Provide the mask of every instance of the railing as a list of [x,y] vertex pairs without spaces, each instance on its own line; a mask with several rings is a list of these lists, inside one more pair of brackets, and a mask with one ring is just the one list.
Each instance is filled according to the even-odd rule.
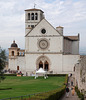
[[36,95],[39,94],[46,93],[50,91],[44,91],[46,92],[42,92],[31,94],[21,96],[13,97],[12,97],[1,99],[0,100],[22,100],[28,98],[30,100],[31,97]]
[[35,95],[38,94],[42,94],[40,93],[34,93],[36,94],[31,94],[20,96],[7,98],[1,99],[0,100],[22,100],[26,98],[30,99],[30,97]]

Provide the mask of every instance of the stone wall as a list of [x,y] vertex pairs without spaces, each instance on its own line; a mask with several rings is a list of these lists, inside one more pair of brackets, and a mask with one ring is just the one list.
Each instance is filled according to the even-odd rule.
[[81,91],[86,91],[86,56],[81,56],[81,61],[80,59],[79,64],[78,62],[75,66],[75,80],[76,84]]
[[79,41],[71,41],[67,39],[64,38],[64,43],[63,48],[64,54],[79,54]]
[[68,40],[69,39],[64,39],[64,48],[63,46],[64,50],[64,53],[67,54],[72,54],[72,41]]

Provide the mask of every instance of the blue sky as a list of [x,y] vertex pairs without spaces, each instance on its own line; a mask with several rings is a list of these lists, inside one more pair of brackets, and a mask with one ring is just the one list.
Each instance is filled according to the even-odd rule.
[[0,0],[0,46],[3,48],[9,48],[14,39],[19,46],[19,48],[20,48],[24,49],[25,43],[25,38],[24,40],[25,32],[25,22],[24,18],[25,14],[24,10],[30,8],[30,9],[34,7],[34,3],[36,3],[36,8],[41,9],[44,11],[45,17],[54,27],[60,26],[59,25],[64,27],[64,35],[78,35],[76,34],[80,33],[80,51],[86,52],[86,44],[85,46],[86,38],[86,0]]

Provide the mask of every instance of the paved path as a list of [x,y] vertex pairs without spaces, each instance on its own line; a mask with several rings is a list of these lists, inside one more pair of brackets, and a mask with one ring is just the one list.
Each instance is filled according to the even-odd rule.
[[71,77],[70,76],[68,83],[69,83],[68,87],[69,85],[70,92],[69,93],[69,97],[67,99],[66,94],[59,100],[80,100],[77,95],[75,91],[74,97],[73,95],[72,97],[71,88],[71,84],[70,84],[72,79],[73,83],[74,86],[74,79]]
[[71,95],[71,91],[70,90],[69,97],[67,99],[66,94],[64,95],[62,99],[59,100],[80,100],[76,94],[75,92],[74,96]]

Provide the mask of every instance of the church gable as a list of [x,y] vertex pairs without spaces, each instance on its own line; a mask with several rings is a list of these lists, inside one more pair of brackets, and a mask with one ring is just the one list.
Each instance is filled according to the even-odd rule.
[[46,19],[42,19],[33,29],[26,34],[26,36],[54,36],[55,35],[60,36],[60,33],[49,23]]

